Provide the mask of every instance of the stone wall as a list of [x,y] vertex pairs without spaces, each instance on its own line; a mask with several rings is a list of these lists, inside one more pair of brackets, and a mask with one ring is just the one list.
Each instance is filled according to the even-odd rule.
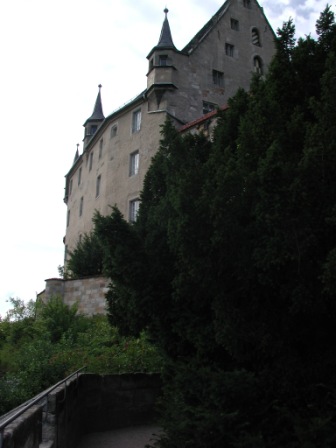
[[42,406],[34,405],[6,427],[2,434],[0,434],[0,444],[1,448],[39,448],[42,437]]
[[112,375],[81,374],[71,379],[67,380],[50,392],[40,405],[34,405],[26,411],[4,429],[2,442],[0,437],[0,448],[74,448],[83,435],[93,432],[104,431],[136,425],[156,422],[157,417],[156,404],[161,392],[161,380],[159,374],[134,374]]
[[72,280],[68,280],[53,278],[46,280],[46,288],[44,292],[39,295],[39,298],[45,302],[53,296],[60,296],[67,305],[71,306],[77,303],[79,313],[90,316],[98,314],[106,314],[106,305],[105,294],[108,288],[109,280],[104,277],[90,277],[92,278],[87,278]]

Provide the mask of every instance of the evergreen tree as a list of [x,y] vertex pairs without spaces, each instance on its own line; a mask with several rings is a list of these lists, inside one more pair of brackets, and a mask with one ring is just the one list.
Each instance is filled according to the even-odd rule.
[[241,90],[230,102],[228,111],[220,114],[212,144],[202,136],[181,136],[168,120],[164,127],[161,145],[146,176],[138,220],[133,224],[127,223],[116,209],[110,217],[96,216],[96,232],[105,249],[105,268],[112,281],[109,297],[111,317],[126,332],[138,332],[145,326],[166,355],[164,414],[167,437],[161,441],[161,447],[268,447],[332,447],[336,442],[333,397],[336,391],[335,372],[336,316],[336,233],[335,182],[336,158],[335,26],[332,11],[327,7],[317,23],[318,39],[314,41],[310,36],[295,42],[293,21],[286,23],[278,34],[277,53],[266,79],[254,77],[249,94]]

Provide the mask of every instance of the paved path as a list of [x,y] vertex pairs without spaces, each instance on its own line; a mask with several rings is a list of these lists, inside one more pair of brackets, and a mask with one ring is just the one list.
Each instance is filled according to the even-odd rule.
[[152,425],[147,425],[145,426],[139,426],[131,427],[104,432],[91,433],[84,436],[77,448],[144,448],[146,444],[152,443],[157,439],[156,435],[160,434],[160,428]]

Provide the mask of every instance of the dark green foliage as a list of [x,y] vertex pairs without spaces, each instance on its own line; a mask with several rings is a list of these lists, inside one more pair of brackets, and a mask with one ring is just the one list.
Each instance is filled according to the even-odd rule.
[[35,303],[33,308],[31,301],[27,307],[19,298],[12,302],[14,307],[4,320],[0,320],[0,415],[17,406],[85,365],[88,372],[101,374],[143,372],[157,372],[161,370],[162,360],[154,346],[148,342],[147,335],[143,332],[136,338],[127,338],[121,336],[116,328],[109,325],[105,316],[86,317],[76,314],[76,307],[69,308],[58,297],[54,297],[47,304],[37,303],[37,318],[31,316],[31,310],[36,308]]
[[241,91],[231,100],[229,110],[220,115],[212,144],[201,136],[180,136],[169,121],[165,124],[160,148],[146,176],[138,221],[129,225],[115,209],[110,217],[96,216],[97,236],[104,241],[106,269],[114,284],[108,296],[111,315],[126,334],[138,334],[141,328],[146,328],[166,355],[165,396],[162,405],[166,436],[161,443],[164,448],[207,447],[314,448],[335,446],[336,442],[335,412],[336,290],[336,180],[336,67],[334,15],[328,6],[317,23],[318,38],[315,42],[310,36],[295,43],[294,24],[290,21],[278,32],[277,53],[266,79],[253,78],[250,94]]
[[102,275],[102,258],[103,250],[95,234],[92,232],[89,234],[84,234],[73,251],[69,253],[69,258],[68,258],[64,274],[65,278],[80,278],[98,275]]

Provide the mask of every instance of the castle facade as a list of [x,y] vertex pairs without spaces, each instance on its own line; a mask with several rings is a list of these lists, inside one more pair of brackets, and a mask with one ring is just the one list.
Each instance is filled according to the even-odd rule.
[[215,14],[182,50],[178,50],[174,44],[168,20],[168,9],[164,10],[165,15],[159,40],[147,56],[148,61],[147,86],[138,96],[115,112],[105,117],[103,112],[100,86],[92,114],[84,124],[83,152],[77,151],[73,164],[66,176],[64,201],[67,206],[65,245],[65,263],[68,250],[72,250],[84,234],[91,231],[93,215],[96,209],[103,215],[111,213],[110,206],[117,205],[127,220],[135,221],[139,205],[139,198],[145,175],[151,163],[151,159],[159,147],[160,127],[169,115],[178,129],[192,130],[192,123],[200,122],[204,116],[211,116],[218,107],[223,107],[240,86],[248,91],[253,72],[265,74],[275,52],[274,33],[257,0],[227,0]]

